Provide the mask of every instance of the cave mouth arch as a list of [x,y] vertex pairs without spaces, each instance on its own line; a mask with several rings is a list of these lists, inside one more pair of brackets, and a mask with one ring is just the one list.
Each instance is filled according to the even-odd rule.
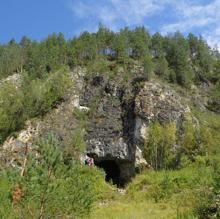
[[116,161],[112,160],[101,160],[103,161],[95,162],[95,164],[96,166],[104,170],[106,175],[105,178],[105,179],[107,182],[111,182],[111,180],[113,184],[119,186],[117,187],[122,186],[121,173],[120,168]]

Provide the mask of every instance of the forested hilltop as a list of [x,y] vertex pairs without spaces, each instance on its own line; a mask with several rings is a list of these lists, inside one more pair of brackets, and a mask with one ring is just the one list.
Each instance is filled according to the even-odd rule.
[[[220,54],[218,49],[209,47],[206,40],[191,33],[187,37],[178,32],[164,36],[159,33],[151,34],[143,27],[133,29],[125,28],[116,33],[101,24],[96,33],[83,32],[77,37],[67,40],[62,33],[50,35],[42,41],[33,41],[25,36],[18,42],[12,40],[8,43],[0,46],[0,219],[21,218],[115,218],[155,219],[160,218],[195,219],[220,218],[220,158]],[[95,163],[91,166],[84,165],[89,157]]]
[[165,36],[158,33],[152,35],[143,27],[138,27],[133,30],[125,28],[117,32],[113,32],[101,25],[96,33],[83,32],[81,35],[70,40],[65,40],[63,33],[50,35],[40,42],[32,41],[24,36],[19,43],[12,40],[7,44],[0,46],[0,77],[3,78],[16,73],[26,72],[31,79],[46,77],[48,73],[58,70],[61,66],[66,65],[70,67],[78,65],[89,65],[90,62],[107,60],[116,61],[116,63],[127,65],[133,60],[137,60],[148,66],[147,73],[152,69],[154,73],[170,82],[179,84],[186,87],[192,84],[198,84],[204,82],[218,83],[219,77],[220,56],[217,49],[210,48],[204,38],[195,36],[191,32],[186,38],[179,32]]

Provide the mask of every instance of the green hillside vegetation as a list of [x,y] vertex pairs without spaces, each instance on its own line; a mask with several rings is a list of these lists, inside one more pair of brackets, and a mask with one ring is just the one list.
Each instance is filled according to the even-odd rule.
[[[35,142],[37,157],[30,153],[28,159],[28,163],[24,176],[20,176],[20,171],[12,168],[6,168],[0,165],[0,218],[6,219],[35,218],[41,219],[52,218],[107,218],[155,219],[162,218],[193,219],[220,218],[220,115],[211,111],[216,109],[216,105],[210,105],[210,111],[201,112],[193,107],[192,115],[197,119],[197,125],[190,120],[184,122],[179,133],[173,123],[161,124],[157,122],[150,124],[146,140],[143,144],[143,155],[153,169],[140,168],[135,178],[121,191],[110,183],[105,183],[105,172],[95,167],[88,167],[80,164],[76,157],[85,147],[83,132],[87,118],[85,114],[76,110],[74,114],[77,119],[81,121],[74,133],[71,147],[61,152],[58,137],[52,134]],[[9,81],[0,83],[0,145],[11,135],[25,126],[25,121],[38,117],[42,117],[62,101],[72,82],[69,73],[73,68],[79,66],[86,67],[89,74],[108,74],[108,77],[118,77],[119,68],[123,70],[120,76],[125,82],[130,76],[132,66],[137,65],[142,67],[145,81],[153,79],[172,85],[180,93],[191,92],[193,87],[199,88],[206,84],[209,88],[207,95],[210,99],[218,101],[220,97],[220,55],[218,51],[209,47],[205,40],[190,33],[186,38],[179,32],[166,36],[156,33],[152,35],[143,27],[138,27],[132,30],[125,28],[118,32],[114,32],[101,25],[96,33],[83,32],[79,37],[66,40],[62,34],[53,34],[39,42],[30,40],[25,35],[19,43],[12,39],[8,44],[0,45],[0,79],[2,80],[17,73],[21,75],[22,81],[20,85]],[[181,145],[174,150],[174,144]]]

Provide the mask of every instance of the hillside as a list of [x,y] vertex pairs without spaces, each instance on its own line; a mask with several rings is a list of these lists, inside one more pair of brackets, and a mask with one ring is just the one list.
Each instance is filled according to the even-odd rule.
[[[66,41],[62,34],[52,35],[40,42],[33,42],[25,37],[18,43],[11,41],[5,45],[0,45],[0,176],[0,218],[138,218],[219,218],[220,133],[220,117],[219,113],[220,99],[220,59],[219,52],[208,47],[205,40],[190,34],[186,38],[178,32],[168,36],[163,36],[158,33],[151,35],[142,27],[131,30],[125,28],[116,34],[101,25],[97,33],[84,32],[77,38]],[[92,158],[94,166],[84,165],[88,158]]]

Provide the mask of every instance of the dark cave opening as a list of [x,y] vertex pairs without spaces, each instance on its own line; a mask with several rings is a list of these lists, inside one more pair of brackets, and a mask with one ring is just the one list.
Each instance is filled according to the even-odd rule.
[[95,165],[104,170],[106,174],[105,179],[107,182],[111,182],[112,180],[112,183],[118,186],[121,186],[121,182],[120,175],[121,175],[119,166],[118,165],[115,161],[111,160],[104,160],[96,163],[95,161]]

